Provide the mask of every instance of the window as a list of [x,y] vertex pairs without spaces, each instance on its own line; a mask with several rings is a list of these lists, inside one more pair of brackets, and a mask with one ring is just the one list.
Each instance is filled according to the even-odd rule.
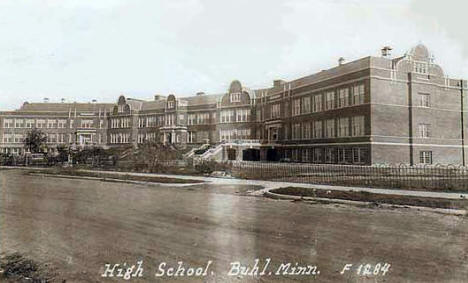
[[278,102],[277,104],[273,104],[271,107],[271,118],[280,118],[280,105]]
[[[145,127],[145,118],[140,117],[139,119],[138,117],[138,127],[141,128]],[[102,126],[100,123],[100,127],[102,128]]]
[[302,114],[300,113],[301,109],[300,99],[297,99],[293,100],[293,104],[292,115],[294,116]]
[[222,110],[220,115],[221,121],[219,122],[224,123],[230,123],[231,121],[234,122],[234,110]]
[[20,143],[24,142],[24,135],[22,134],[18,134],[14,135],[14,142],[16,143]]
[[236,138],[237,134],[237,130],[235,129],[232,129],[228,130],[220,130],[220,141],[230,141]]
[[58,120],[58,128],[62,128],[62,129],[66,127],[66,122],[68,121],[64,120]]
[[314,148],[313,151],[313,162],[318,163],[322,162],[323,160],[323,149],[321,148]]
[[328,163],[334,163],[336,158],[335,157],[335,149],[333,148],[326,148],[325,153],[325,162]]
[[117,123],[117,119],[113,118],[115,119],[111,119],[111,128],[117,128],[118,127]]
[[364,116],[353,116],[351,122],[352,132],[352,136],[360,136],[364,135]]
[[430,125],[428,124],[420,124],[418,125],[419,137],[422,138],[426,138],[430,137]]
[[[155,141],[157,140],[157,136],[156,133],[152,132],[153,133],[146,133],[145,136],[145,141]],[[161,138],[163,137],[162,135]]]
[[12,128],[14,127],[14,123],[12,119],[5,119],[4,122],[4,128]]
[[329,91],[331,92],[326,92],[326,105],[325,103],[326,110],[334,109],[335,107],[335,92],[333,91]]
[[249,121],[250,115],[250,109],[237,109],[236,113],[237,115],[237,122],[245,122]]
[[270,129],[270,135],[269,140],[274,140],[274,141],[278,140],[278,129],[277,127],[273,127],[271,128]]
[[323,134],[322,127],[322,121],[314,121],[313,123],[314,127],[313,134],[313,138],[322,138]]
[[12,143],[14,138],[12,134],[4,134],[3,138],[3,142],[6,143]]
[[414,65],[414,72],[422,74],[427,74],[427,63],[423,62],[415,62]]
[[57,134],[57,142],[60,143],[64,143],[65,141],[65,134],[61,133],[62,134]]
[[239,92],[235,92],[237,93],[231,93],[230,96],[230,101],[233,102],[240,102],[241,100],[241,93]]
[[56,143],[57,141],[57,134],[54,133],[50,134],[50,133],[45,135],[47,135],[47,142],[50,143]]
[[167,114],[165,119],[165,125],[167,126],[171,126],[175,124],[175,114]]
[[349,118],[345,117],[347,118],[342,118],[338,119],[338,137],[344,137],[349,136]]
[[309,96],[302,98],[302,113],[305,114],[310,113],[311,109],[311,100]]
[[93,126],[93,120],[81,120],[81,128],[92,128]]
[[419,95],[420,99],[420,103],[419,106],[424,107],[430,107],[430,96],[429,94],[421,93]]
[[313,96],[313,107],[312,111],[314,112],[318,112],[322,111],[322,95],[320,94]]
[[47,128],[57,128],[57,121],[55,120],[47,120]]
[[301,124],[297,123],[292,125],[292,139],[295,140],[300,139],[301,137]]
[[420,151],[420,163],[423,164],[432,164],[432,151]]
[[338,155],[338,163],[346,163],[346,153],[347,153],[345,149],[346,148],[339,148],[337,149]]
[[146,126],[149,127],[155,127],[157,125],[157,121],[156,116],[150,116],[146,118]]
[[256,112],[256,121],[262,121],[262,111],[259,109],[257,109]]
[[74,127],[74,120],[72,119],[71,118],[70,122],[69,126],[70,124],[70,129]]
[[292,149],[291,151],[292,155],[292,159],[294,162],[298,162],[299,160],[299,150],[297,149]]
[[24,126],[24,120],[22,119],[15,119],[15,128],[23,128]]
[[353,163],[358,164],[366,163],[367,159],[368,151],[366,148],[353,148]]
[[302,161],[305,162],[310,162],[310,150],[308,149],[303,149],[302,152]]
[[325,121],[325,136],[326,138],[330,138],[335,137],[335,121],[334,119],[330,119]]
[[161,115],[162,116],[158,116],[158,124],[159,126],[163,126],[165,122],[165,116]]
[[117,143],[129,143],[130,138],[130,134],[128,133],[120,133],[118,134]]
[[209,113],[198,113],[197,116],[197,124],[208,124],[209,122]]
[[35,120],[31,120],[30,119],[26,120],[26,128],[33,128],[34,124],[35,124]]
[[36,121],[37,123],[37,128],[45,128],[46,126],[46,121],[44,120],[38,120]]
[[302,126],[302,139],[310,139],[311,135],[311,125],[308,121],[307,123],[303,123]]
[[188,125],[194,125],[196,122],[196,114],[188,114]]
[[250,133],[251,133],[250,129],[241,129],[237,131],[237,138],[240,139],[250,139]]
[[346,107],[349,105],[349,89],[347,88],[343,88],[339,90],[339,95],[338,106],[339,108]]
[[210,113],[203,113],[202,115],[204,124],[209,124],[210,122]]
[[187,131],[187,142],[189,143],[193,143],[194,141],[194,136],[193,132],[189,131],[188,133]]
[[364,84],[360,83],[362,84],[358,84],[353,87],[353,97],[352,101],[353,105],[359,105],[364,103],[364,99],[365,91]]
[[166,106],[170,109],[174,108],[174,101],[168,101],[167,105],[169,106]]

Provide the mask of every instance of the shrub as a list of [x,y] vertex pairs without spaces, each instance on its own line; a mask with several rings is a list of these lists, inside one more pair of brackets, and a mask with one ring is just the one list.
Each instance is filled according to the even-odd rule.
[[205,160],[200,162],[194,166],[197,172],[205,174],[209,174],[215,171],[221,171],[230,172],[232,167],[230,163],[228,162],[217,162],[213,160]]

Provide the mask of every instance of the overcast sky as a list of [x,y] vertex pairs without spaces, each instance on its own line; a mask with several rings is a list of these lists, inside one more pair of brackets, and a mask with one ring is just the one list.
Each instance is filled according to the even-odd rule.
[[180,96],[191,95],[199,91],[218,93],[226,91],[232,80],[239,79],[243,85],[253,88],[270,86],[276,78],[290,80],[334,66],[341,55],[349,61],[370,55],[379,56],[379,49],[386,44],[392,46],[394,55],[401,55],[419,42],[426,45],[449,76],[457,78],[468,78],[468,27],[464,22],[468,5],[465,0],[308,0],[235,0],[230,1],[214,0],[161,1],[145,0],[82,0],[73,1],[59,0],[0,0],[0,110],[18,109],[24,101],[38,102],[47,96],[53,103],[61,100],[86,102],[96,99],[100,102],[115,102],[119,94],[142,99],[151,99],[153,95],[173,93]]

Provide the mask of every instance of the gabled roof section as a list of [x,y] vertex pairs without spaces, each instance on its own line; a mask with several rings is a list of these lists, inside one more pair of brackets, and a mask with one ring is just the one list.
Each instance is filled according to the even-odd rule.
[[130,105],[132,111],[138,111],[142,110],[142,105],[143,107],[144,102],[143,100],[131,98],[127,98],[126,100],[126,104]]

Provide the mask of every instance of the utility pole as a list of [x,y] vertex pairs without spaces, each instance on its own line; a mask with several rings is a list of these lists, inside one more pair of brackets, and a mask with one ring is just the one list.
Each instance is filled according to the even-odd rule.
[[466,165],[465,156],[465,145],[464,138],[465,140],[464,122],[464,81],[462,80],[460,80],[460,100],[461,112],[460,110],[461,118],[461,131],[462,159],[462,165],[464,166]]
[[413,166],[414,164],[414,158],[413,153],[414,155],[413,140],[413,103],[412,98],[413,100],[412,93],[412,81],[413,77],[411,72],[409,72],[408,75],[408,126],[409,146],[409,157],[410,165]]

